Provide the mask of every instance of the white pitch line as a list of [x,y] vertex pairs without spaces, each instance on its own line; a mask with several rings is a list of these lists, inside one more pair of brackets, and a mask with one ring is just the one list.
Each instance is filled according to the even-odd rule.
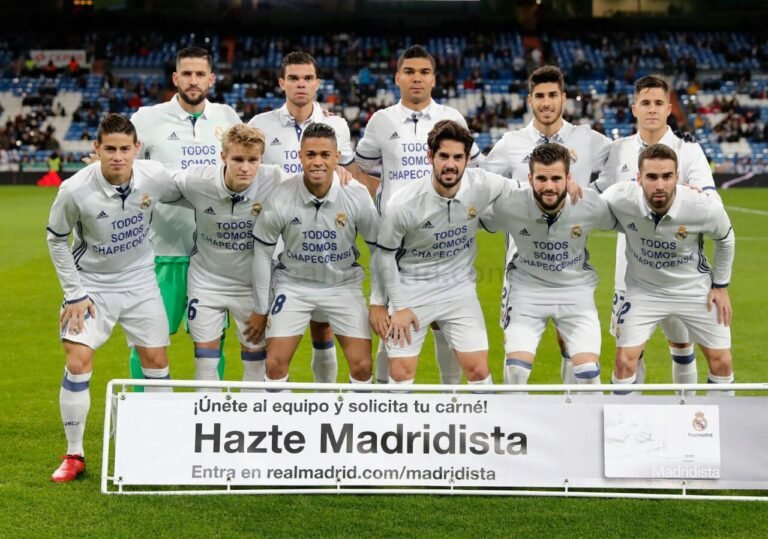
[[768,211],[746,208],[731,206],[726,206],[726,210],[733,211],[744,213],[764,216],[768,216]]

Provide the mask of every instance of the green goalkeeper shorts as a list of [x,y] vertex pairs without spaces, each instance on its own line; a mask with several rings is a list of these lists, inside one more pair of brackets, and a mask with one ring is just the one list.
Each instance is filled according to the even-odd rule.
[[155,261],[155,271],[169,323],[170,334],[175,334],[186,314],[187,274],[190,258],[182,256],[156,256]]

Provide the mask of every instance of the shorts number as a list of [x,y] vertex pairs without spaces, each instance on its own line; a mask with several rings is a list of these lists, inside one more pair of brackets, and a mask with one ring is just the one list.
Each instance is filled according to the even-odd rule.
[[510,314],[513,308],[510,306],[511,307],[507,307],[503,316],[502,326],[504,330],[506,330],[511,320],[511,318]]
[[195,308],[195,304],[199,303],[199,299],[191,299],[189,302],[188,306],[187,315],[187,319],[191,321],[195,319],[197,312]]
[[624,315],[629,311],[631,307],[631,303],[627,302],[624,302],[619,310],[617,314],[617,318],[616,323],[619,324],[623,324],[624,320]]
[[280,294],[275,298],[271,312],[272,315],[276,315],[281,311],[284,305],[286,300],[286,296],[284,294]]

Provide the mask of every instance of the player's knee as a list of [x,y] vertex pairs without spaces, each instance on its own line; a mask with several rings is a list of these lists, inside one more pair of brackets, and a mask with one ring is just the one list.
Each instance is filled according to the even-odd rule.
[[66,366],[68,371],[73,374],[83,374],[92,371],[92,366],[93,350],[86,346],[78,343],[65,342],[64,346],[66,354]]
[[415,364],[402,360],[390,358],[390,375],[393,380],[398,381],[402,381],[412,379],[415,377]]
[[466,377],[468,381],[478,381],[486,379],[490,373],[487,363],[487,361],[478,361],[465,366],[465,371]]
[[706,354],[710,372],[715,375],[720,376],[727,376],[731,374],[733,369],[732,366],[732,356],[730,350],[708,350]]
[[150,369],[162,369],[168,366],[168,360],[164,348],[159,348],[157,349],[146,349],[143,351],[139,350],[139,356],[142,367]]
[[274,380],[284,378],[288,373],[288,365],[289,361],[284,358],[268,351],[266,362],[266,371],[267,377]]

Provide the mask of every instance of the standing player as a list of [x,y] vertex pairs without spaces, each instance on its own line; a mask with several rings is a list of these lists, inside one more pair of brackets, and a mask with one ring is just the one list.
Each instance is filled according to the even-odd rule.
[[[581,187],[589,185],[592,173],[600,170],[606,158],[610,140],[587,125],[574,125],[564,120],[562,114],[567,98],[564,89],[564,77],[559,68],[554,66],[542,66],[531,73],[528,80],[528,103],[534,118],[522,129],[505,133],[481,164],[481,168],[524,182],[528,176],[530,155],[535,146],[546,143],[559,143],[567,148],[571,156],[570,172],[572,177]],[[561,377],[564,383],[574,382],[571,358],[562,338],[558,332],[558,341],[562,355],[561,368]],[[515,252],[515,243],[508,234],[505,265],[508,270]],[[509,291],[505,273],[505,281],[502,293],[502,306],[508,301]],[[502,326],[507,315],[502,311]]]
[[[254,225],[253,236],[256,241],[253,271],[255,286],[256,314],[249,336],[251,342],[258,342],[266,326],[267,348],[267,381],[287,382],[289,364],[311,318],[317,314],[326,317],[337,336],[349,364],[351,383],[371,384],[371,334],[368,322],[368,311],[361,287],[365,272],[357,262],[359,254],[355,246],[358,230],[369,246],[375,247],[378,229],[378,216],[369,194],[361,184],[353,183],[341,190],[335,170],[340,156],[334,129],[324,123],[314,123],[305,129],[302,137],[300,155],[303,171],[282,183],[272,197],[281,203],[268,205]],[[273,277],[274,301],[269,309],[270,273],[273,251],[280,235],[285,244]],[[372,270],[372,288],[377,289],[375,276]]]
[[[207,50],[197,47],[189,47],[178,51],[173,81],[178,93],[167,102],[140,109],[130,118],[136,127],[141,145],[141,158],[160,161],[169,170],[183,170],[193,165],[220,165],[221,137],[226,129],[241,122],[237,113],[227,105],[210,103],[206,98],[215,79],[212,69],[212,56]],[[175,334],[184,316],[186,306],[187,276],[190,255],[194,246],[193,235],[195,228],[194,211],[181,206],[165,206],[161,204],[154,210],[150,232],[150,237],[155,254],[155,270],[168,317],[171,334]],[[132,374],[136,376],[136,351],[131,358]],[[222,360],[218,366],[222,374],[224,367],[222,346]]]
[[[637,154],[648,146],[659,142],[675,150],[678,158],[680,182],[705,190],[717,197],[710,166],[702,149],[697,143],[686,141],[676,136],[667,124],[671,109],[668,84],[662,79],[654,76],[647,76],[636,80],[632,110],[637,120],[637,134],[617,140],[612,144],[605,167],[593,185],[600,193],[613,184],[622,181],[634,181],[637,177]],[[672,378],[674,383],[697,383],[697,373],[694,347],[683,324],[674,317],[661,322],[661,326],[668,339],[672,360]],[[625,298],[625,275],[627,263],[625,255],[625,240],[623,234],[619,234],[617,245],[617,255],[611,332],[615,334],[615,326],[619,309]],[[645,380],[645,366],[641,356],[637,371],[639,384]]]
[[264,343],[249,344],[244,334],[248,322],[254,315],[252,265],[254,242],[250,233],[256,220],[282,179],[281,169],[276,166],[260,165],[265,143],[264,133],[257,129],[239,124],[227,129],[222,138],[222,165],[196,165],[176,173],[174,179],[187,202],[194,208],[195,236],[196,240],[188,273],[188,321],[190,334],[195,344],[195,380],[217,380],[221,340],[228,311],[234,317],[241,346],[241,357],[243,364],[243,381],[264,381],[265,359]]
[[[413,384],[419,355],[429,324],[438,321],[470,384],[492,384],[487,361],[488,343],[482,310],[476,292],[474,262],[477,253],[476,234],[479,224],[479,214],[503,193],[518,183],[480,169],[466,169],[474,139],[467,129],[455,121],[444,120],[437,123],[428,136],[428,160],[432,163],[433,173],[409,184],[392,197],[382,216],[378,242],[378,256],[379,272],[388,295],[391,315],[387,353],[390,360],[390,383]],[[380,325],[374,320],[374,328]]]
[[567,191],[570,174],[571,157],[564,145],[545,143],[534,148],[530,155],[528,179],[531,189],[509,191],[495,201],[487,215],[482,218],[483,225],[490,230],[504,230],[512,236],[517,251],[507,267],[507,292],[504,308],[505,365],[504,376],[506,384],[526,384],[530,375],[536,351],[547,322],[551,317],[571,356],[576,383],[600,384],[599,358],[601,345],[601,329],[594,301],[594,291],[599,278],[590,264],[586,243],[588,235],[593,229],[610,230],[615,228],[616,222],[607,205],[594,190],[583,190],[583,199],[573,206]]
[[[287,174],[294,175],[303,172],[300,157],[300,142],[304,129],[313,123],[323,123],[333,128],[336,134],[338,148],[341,154],[340,165],[346,168],[357,178],[368,185],[373,180],[361,173],[354,160],[349,128],[345,120],[338,116],[328,116],[315,100],[320,83],[315,59],[307,52],[292,52],[283,58],[278,82],[286,97],[286,103],[278,109],[256,115],[247,125],[260,129],[269,136],[263,159],[264,164],[280,165]],[[315,382],[326,383],[336,382],[338,369],[333,333],[328,322],[313,320],[309,323],[313,346],[312,367]]]
[[[735,237],[727,214],[719,199],[679,185],[679,165],[676,153],[664,144],[654,144],[641,151],[638,161],[638,182],[621,182],[608,189],[603,195],[626,234],[626,296],[617,311],[616,329],[617,345],[616,367],[611,382],[618,384],[636,383],[636,366],[640,355],[658,323],[672,315],[681,321],[700,346],[709,364],[708,382],[718,384],[733,383],[730,329],[732,310],[727,289],[730,278],[735,249]],[[703,236],[710,236],[714,241],[714,264],[711,268],[703,251]]]
[[[134,161],[139,148],[135,128],[124,116],[109,113],[100,123],[94,148],[100,161],[87,167],[62,184],[50,212],[47,238],[50,254],[64,293],[60,319],[62,343],[66,354],[66,364],[60,392],[61,415],[68,444],[67,456],[51,478],[58,482],[75,480],[85,469],[83,437],[90,404],[89,383],[92,373],[94,351],[107,341],[116,323],[121,323],[130,345],[135,347],[140,360],[143,377],[149,379],[169,379],[169,371],[165,348],[169,344],[168,325],[153,270],[153,252],[146,238],[152,212],[158,201],[171,202],[181,197],[162,164],[148,161]],[[70,234],[74,237],[71,249],[68,244]]]
[[[377,208],[380,214],[384,213],[390,199],[395,193],[413,183],[432,174],[432,165],[427,159],[427,136],[438,121],[449,119],[466,128],[466,121],[456,109],[436,103],[430,96],[436,83],[435,60],[422,46],[414,45],[405,50],[398,60],[395,81],[400,90],[400,103],[375,112],[372,116],[357,147],[356,160],[362,170],[368,173],[375,173],[378,169],[381,175],[377,195]],[[455,384],[461,382],[461,369],[442,332],[437,325],[432,325],[436,354],[442,383]],[[376,378],[379,383],[387,383],[389,367],[383,341],[380,343],[376,358]],[[471,157],[475,165],[481,156],[479,148],[473,143],[471,149]]]

